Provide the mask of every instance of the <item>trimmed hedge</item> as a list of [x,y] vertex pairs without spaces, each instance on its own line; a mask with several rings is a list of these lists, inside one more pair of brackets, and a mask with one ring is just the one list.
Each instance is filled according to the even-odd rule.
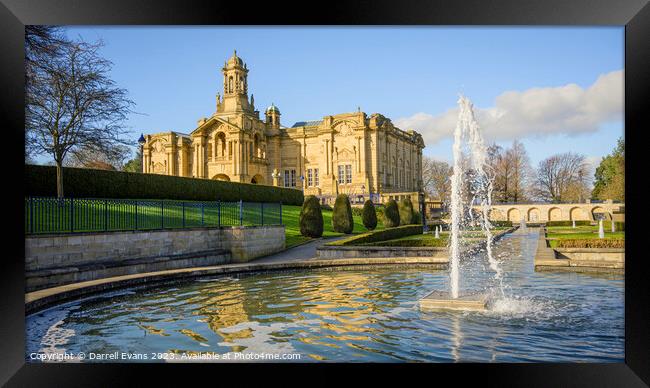
[[625,240],[621,239],[561,239],[557,241],[556,248],[625,248]]
[[400,225],[400,216],[397,204],[395,200],[391,199],[386,203],[384,208],[383,217],[383,223],[386,228],[396,227]]
[[[546,221],[546,226],[556,227],[561,226],[571,226],[573,225],[573,221]],[[586,220],[579,220],[575,221],[575,226],[586,226],[591,225],[592,221]]]
[[511,221],[490,221],[490,223],[492,226],[499,227],[511,227],[513,226],[513,222]]
[[306,197],[300,212],[299,219],[300,229],[301,235],[308,237],[321,237],[323,233],[324,225],[322,213],[319,201],[315,196],[311,195]]
[[344,245],[344,246],[365,244],[396,239],[402,237],[413,235],[422,234],[423,230],[422,225],[406,225],[393,228],[370,232],[358,235],[345,239],[326,244],[329,245]]
[[352,233],[354,226],[351,204],[350,205],[349,197],[345,194],[339,194],[336,199],[333,210],[332,219],[332,225],[333,231],[348,234]]
[[420,212],[416,210],[413,213],[412,224],[422,224],[422,216]]
[[[614,221],[616,232],[622,231],[620,232],[625,231],[625,222],[615,221]],[[612,221],[603,221],[603,227],[605,232],[610,231],[611,229],[611,225]]]
[[398,208],[400,220],[400,225],[406,225],[413,224],[414,212],[412,201],[407,197],[399,201]]
[[[63,167],[63,184],[65,197],[90,198],[155,199],[214,201],[218,200],[225,201],[268,202],[281,202],[288,205],[303,205],[304,197],[302,190],[253,184],[161,175]],[[25,184],[27,196],[56,196],[56,166],[25,165]]]
[[362,212],[362,220],[363,224],[367,229],[371,231],[375,229],[377,225],[377,216],[374,205],[371,200],[366,200],[363,207]]
[[364,244],[362,245],[366,246],[373,246],[396,247],[446,247],[448,243],[447,239],[440,238],[438,239],[405,239],[401,240],[399,239],[380,242]]

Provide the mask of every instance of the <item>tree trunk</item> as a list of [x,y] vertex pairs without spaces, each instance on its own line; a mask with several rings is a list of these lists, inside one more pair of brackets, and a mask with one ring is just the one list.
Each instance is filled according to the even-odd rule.
[[63,182],[63,178],[62,163],[57,161],[56,163],[57,185],[57,197],[60,199],[64,197]]

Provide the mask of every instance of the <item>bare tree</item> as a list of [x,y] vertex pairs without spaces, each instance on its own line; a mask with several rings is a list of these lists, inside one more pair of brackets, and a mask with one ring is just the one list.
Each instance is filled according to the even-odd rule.
[[530,166],[530,162],[525,148],[521,142],[514,140],[511,147],[505,150],[501,147],[495,144],[488,147],[488,165],[493,181],[493,200],[496,202],[520,202],[527,199],[529,190],[530,181],[533,174]]
[[532,174],[531,170],[530,161],[524,146],[520,141],[514,140],[510,149],[508,149],[506,156],[511,166],[512,176],[509,195],[513,202],[518,202],[526,200],[530,178]]
[[430,197],[436,197],[441,200],[447,206],[451,188],[451,176],[453,173],[453,167],[444,161],[438,161],[428,157],[424,156],[422,164],[423,184],[425,190]]
[[511,161],[502,147],[496,144],[492,144],[488,149],[487,162],[488,166],[487,170],[489,175],[492,179],[493,184],[492,199],[495,202],[509,202],[510,186],[512,175],[512,168],[510,162]]
[[125,159],[131,155],[131,150],[126,146],[120,145],[116,145],[110,154],[106,154],[101,150],[94,149],[94,147],[88,147],[84,146],[76,147],[69,152],[70,156],[64,163],[65,167],[95,168],[99,169],[120,170],[123,168]]
[[99,55],[98,51],[102,47],[102,43],[70,42],[59,47],[59,54],[48,56],[46,61],[40,63],[39,68],[32,80],[32,87],[27,90],[29,103],[26,109],[26,146],[28,154],[48,154],[53,157],[57,168],[57,196],[64,197],[62,168],[64,160],[69,153],[74,153],[82,148],[114,158],[120,151],[118,146],[129,142],[121,137],[127,132],[122,124],[134,103],[127,98],[127,90],[116,87],[114,81],[109,78],[112,63]]
[[48,63],[50,58],[58,56],[61,52],[62,48],[69,43],[61,34],[61,27],[56,26],[38,25],[27,25],[25,28],[25,38],[24,42],[25,58],[25,68],[26,86],[28,89],[33,86],[31,82],[44,65]]
[[583,155],[568,152],[561,154],[554,155],[540,162],[537,170],[537,174],[535,184],[535,192],[537,197],[543,200],[553,202],[582,201],[588,196],[589,190],[589,175],[588,166]]

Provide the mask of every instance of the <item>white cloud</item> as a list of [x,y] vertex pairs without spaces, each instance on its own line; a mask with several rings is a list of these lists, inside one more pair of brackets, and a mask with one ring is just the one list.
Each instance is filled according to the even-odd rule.
[[[596,131],[604,123],[623,119],[623,93],[624,89],[623,70],[602,74],[591,86],[586,89],[574,84],[556,87],[533,88],[523,91],[507,91],[496,97],[494,107],[484,109],[475,107],[475,111],[479,124],[484,131],[486,138],[490,140],[508,140],[533,136],[543,136],[553,134],[576,134]],[[396,125],[403,129],[413,128],[422,134],[427,144],[434,144],[440,140],[451,136],[456,125],[457,109],[454,107],[441,114],[433,115],[421,112],[408,117],[395,120]]]

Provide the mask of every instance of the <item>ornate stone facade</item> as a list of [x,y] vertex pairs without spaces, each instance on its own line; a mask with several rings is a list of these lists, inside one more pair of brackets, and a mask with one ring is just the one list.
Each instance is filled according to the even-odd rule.
[[189,134],[170,132],[146,135],[143,150],[144,172],[189,177],[193,177],[301,188],[307,194],[317,195],[326,203],[331,203],[336,193],[347,193],[356,202],[369,197],[378,203],[389,197],[403,198],[408,195],[417,202],[422,189],[422,151],[424,143],[421,135],[413,130],[404,131],[394,126],[391,120],[378,113],[369,115],[360,111],[326,116],[317,121],[298,122],[290,127],[281,126],[281,111],[273,104],[265,110],[264,120],[260,119],[259,111],[255,108],[253,95],[248,97],[248,67],[235,53],[223,66],[223,96],[217,95],[215,113],[198,121],[198,126]]

